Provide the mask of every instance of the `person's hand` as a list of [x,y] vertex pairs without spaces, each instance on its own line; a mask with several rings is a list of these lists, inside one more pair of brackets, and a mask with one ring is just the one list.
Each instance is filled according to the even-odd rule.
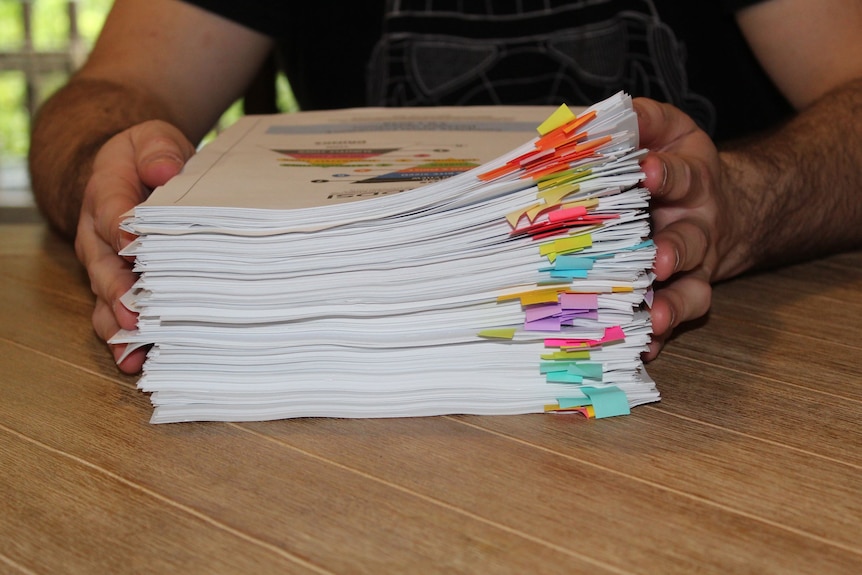
[[711,286],[721,259],[727,255],[733,234],[729,224],[729,206],[722,196],[719,156],[716,147],[707,134],[697,126],[691,118],[675,107],[638,97],[634,102],[639,121],[640,145],[651,150],[641,164],[646,177],[645,184],[651,193],[651,214],[653,237],[657,251],[653,270],[656,275],[656,292],[651,311],[653,339],[643,359],[649,361],[655,358],[676,326],[707,314],[711,301]]
[[[194,153],[194,147],[178,129],[163,121],[150,121],[132,127],[114,136],[104,144],[94,159],[92,174],[85,189],[75,244],[76,254],[87,270],[96,300],[92,318],[94,328],[98,336],[106,341],[120,329],[135,329],[137,317],[119,301],[121,296],[129,290],[137,279],[130,261],[118,255],[119,251],[135,238],[119,229],[123,215],[145,199],[155,187],[163,184],[179,172],[185,163]],[[147,351],[142,348],[131,353],[119,366],[122,371],[133,374],[141,370]],[[116,361],[121,355],[125,345],[116,345],[111,349]]]

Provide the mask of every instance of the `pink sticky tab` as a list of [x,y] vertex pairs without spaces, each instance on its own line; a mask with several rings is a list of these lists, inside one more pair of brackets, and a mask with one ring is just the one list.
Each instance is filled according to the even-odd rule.
[[577,206],[575,207],[567,208],[555,210],[548,213],[548,218],[551,223],[554,223],[571,219],[581,218],[587,214],[586,208],[582,206]]
[[615,326],[613,327],[609,327],[605,329],[604,337],[601,339],[602,343],[607,343],[612,341],[616,341],[625,340],[625,335],[623,329],[619,326]]

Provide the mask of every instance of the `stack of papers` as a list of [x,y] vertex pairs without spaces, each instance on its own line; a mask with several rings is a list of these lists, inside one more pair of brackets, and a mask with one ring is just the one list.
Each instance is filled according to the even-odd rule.
[[121,226],[139,237],[121,255],[134,257],[140,278],[123,302],[140,316],[136,331],[120,331],[111,342],[128,344],[127,351],[150,345],[139,384],[155,405],[152,422],[265,420],[298,417],[378,417],[579,412],[589,417],[621,416],[637,405],[660,399],[639,358],[650,339],[649,304],[655,248],[649,238],[648,191],[641,187],[637,124],[629,96],[621,93],[576,114],[567,107],[485,107],[346,110],[244,117],[202,149],[177,176],[129,213]]

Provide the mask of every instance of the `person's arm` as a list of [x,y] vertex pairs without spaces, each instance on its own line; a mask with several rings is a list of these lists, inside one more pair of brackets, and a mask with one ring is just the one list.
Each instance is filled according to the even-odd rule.
[[657,254],[655,270],[663,288],[657,292],[652,311],[655,336],[646,359],[653,359],[675,326],[703,315],[708,310],[712,284],[751,270],[776,266],[862,246],[862,34],[862,5],[852,0],[768,0],[745,9],[738,14],[740,26],[767,71],[799,112],[787,123],[767,133],[723,145],[718,152],[691,120],[669,106],[643,100],[638,104],[643,144],[653,150],[643,164],[653,199],[653,223]]
[[75,236],[83,193],[95,154],[108,139],[127,128],[147,120],[163,120],[175,126],[192,142],[197,142],[212,126],[222,112],[239,96],[269,49],[270,39],[178,0],[118,0],[112,8],[97,42],[82,69],[39,109],[31,137],[30,166],[33,191],[38,204],[51,224],[67,236]]
[[[120,303],[120,298],[137,280],[130,263],[117,254],[131,239],[118,228],[123,215],[147,197],[151,190],[176,175],[194,151],[193,144],[208,132],[222,112],[239,97],[272,46],[269,38],[195,7],[175,0],[117,0],[85,65],[68,84],[46,102],[37,115],[31,140],[30,167],[33,192],[43,213],[52,225],[75,242],[76,253],[86,269],[96,298],[92,321],[96,332],[105,341],[122,328],[135,329],[136,317]],[[145,350],[137,350],[119,367],[131,373],[141,370]],[[123,353],[122,345],[112,349],[116,359]]]
[[862,33],[862,4],[854,0],[770,0],[743,10],[738,16],[740,26],[766,70],[799,112],[793,120],[771,133],[722,146],[720,153],[725,194],[745,201],[752,216],[737,243],[745,245],[740,261],[728,257],[715,271],[714,280],[724,279],[751,268],[772,267],[862,246]]

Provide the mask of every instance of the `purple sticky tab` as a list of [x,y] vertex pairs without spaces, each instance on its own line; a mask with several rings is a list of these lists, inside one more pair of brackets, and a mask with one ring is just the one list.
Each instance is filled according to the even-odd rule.
[[563,309],[570,310],[576,309],[585,310],[594,310],[598,309],[598,295],[589,293],[580,294],[564,293],[560,297],[560,302]]
[[559,332],[561,327],[560,319],[551,317],[552,318],[545,318],[534,321],[525,321],[524,328],[529,331],[550,331]]
[[562,306],[558,303],[552,303],[550,304],[543,304],[531,305],[525,309],[525,317],[527,322],[531,322],[546,318],[552,317],[560,314],[562,310]]

